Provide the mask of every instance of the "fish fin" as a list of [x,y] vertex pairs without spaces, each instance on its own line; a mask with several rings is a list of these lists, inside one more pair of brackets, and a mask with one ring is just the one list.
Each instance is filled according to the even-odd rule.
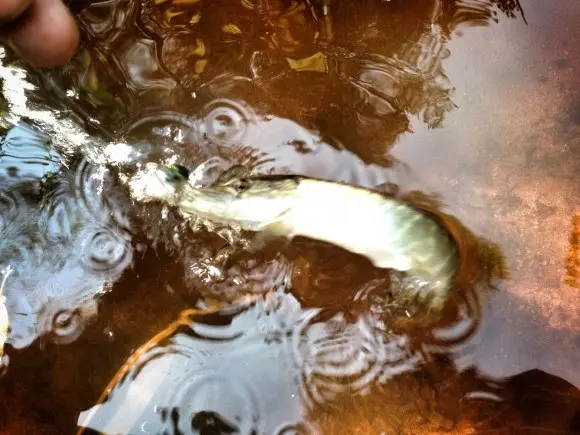
[[218,184],[224,183],[232,179],[246,177],[250,175],[250,170],[244,166],[240,164],[230,167],[219,175],[213,183]]

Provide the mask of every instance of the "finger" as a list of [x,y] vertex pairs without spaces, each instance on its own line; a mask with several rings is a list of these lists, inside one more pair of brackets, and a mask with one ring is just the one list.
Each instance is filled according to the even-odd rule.
[[11,21],[16,18],[26,10],[30,4],[30,0],[0,0],[0,21],[5,22]]
[[52,67],[60,65],[69,60],[75,52],[79,43],[79,32],[75,20],[66,6],[59,0],[34,0],[22,18],[20,25],[10,31],[9,36],[20,55],[38,67]]

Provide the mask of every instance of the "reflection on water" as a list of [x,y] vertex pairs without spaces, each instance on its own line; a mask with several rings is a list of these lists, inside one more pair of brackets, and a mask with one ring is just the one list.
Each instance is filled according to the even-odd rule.
[[[496,379],[473,368],[470,356],[492,335],[505,334],[491,303],[506,294],[505,265],[497,245],[476,235],[454,217],[456,210],[436,201],[431,180],[439,168],[417,171],[410,159],[394,159],[390,150],[419,128],[442,130],[457,111],[455,85],[447,73],[453,40],[472,27],[525,20],[518,1],[430,0],[399,1],[245,0],[228,2],[111,0],[72,4],[83,31],[83,46],[68,66],[47,72],[30,71],[8,51],[1,53],[2,105],[0,155],[0,270],[11,268],[3,289],[10,322],[6,351],[11,361],[0,385],[0,431],[11,433],[72,433],[75,425],[86,426],[80,432],[125,433],[381,433],[498,432],[502,430],[571,433],[580,429],[579,390],[541,371],[525,372],[508,379]],[[175,210],[158,203],[144,203],[131,187],[153,164],[178,163],[193,169],[192,183],[212,183],[232,166],[241,165],[248,174],[292,173],[340,181],[413,198],[418,205],[435,213],[460,246],[461,262],[452,296],[440,323],[413,322],[411,309],[395,301],[405,277],[373,268],[367,260],[334,247],[306,240],[271,244],[257,251],[249,250],[244,235],[199,222],[188,222]],[[493,202],[481,205],[479,196],[456,188],[442,203],[468,202],[477,218],[490,220],[506,205]],[[577,276],[576,220],[569,236],[568,277]],[[463,151],[446,158],[466,166],[469,142]],[[507,325],[519,334],[529,323]],[[433,144],[420,150],[430,156]],[[482,167],[471,164],[475,177]]]
[[110,186],[105,172],[100,174],[86,161],[78,162],[74,171],[62,168],[63,162],[50,143],[49,138],[45,137],[21,123],[12,129],[3,138],[0,148],[0,165],[3,175],[0,179],[1,210],[0,267],[12,267],[14,272],[9,278],[5,289],[6,303],[10,316],[10,329],[7,342],[15,348],[26,347],[39,337],[47,337],[54,342],[65,343],[75,340],[82,333],[85,326],[97,313],[97,295],[104,290],[107,283],[115,281],[130,263],[132,252],[123,203],[113,195],[102,196]]
[[[146,116],[151,112],[178,108],[187,113],[196,102],[200,86],[225,73],[251,78],[274,103],[268,112],[297,120],[301,125],[319,130],[358,154],[366,161],[384,162],[388,150],[400,134],[409,130],[409,116],[418,116],[431,127],[440,126],[447,112],[452,109],[451,86],[440,63],[450,54],[446,45],[452,31],[463,24],[482,25],[499,18],[495,3],[503,13],[513,17],[519,12],[518,2],[427,1],[345,2],[328,3],[305,0],[298,2],[268,1],[250,2],[134,2],[120,1],[92,2],[78,14],[84,31],[84,47],[71,63],[49,77],[70,92],[87,113],[114,133],[120,131],[132,118]],[[252,116],[244,106],[230,100],[210,102],[204,110],[206,117],[206,134],[220,143],[242,140],[245,125]],[[332,45],[324,37],[324,23],[329,16],[333,20]],[[297,84],[308,92],[295,93]],[[112,63],[106,53],[116,53]],[[228,95],[227,88],[221,85],[221,93]]]
[[201,429],[193,422],[212,420],[214,424],[226,422],[240,433],[287,433],[292,427],[301,429],[300,433],[312,433],[304,425],[305,414],[315,406],[328,405],[344,395],[366,395],[375,385],[384,383],[397,375],[414,370],[422,359],[420,353],[412,350],[406,337],[387,332],[383,323],[373,316],[363,316],[353,323],[338,314],[322,322],[319,309],[302,310],[295,298],[280,293],[265,303],[260,303],[239,315],[222,318],[210,316],[196,318],[195,313],[183,312],[179,320],[151,340],[135,353],[111,382],[101,404],[79,416],[79,424],[106,433],[132,433],[143,427],[154,432],[186,433]]
[[[134,354],[107,390],[105,402],[80,416],[79,424],[107,433],[132,433],[142,426],[153,432],[187,433],[201,429],[200,424],[225,424],[238,433],[290,433],[290,428],[306,428],[303,422],[308,403],[326,404],[344,392],[360,394],[376,382],[384,382],[397,374],[412,369],[420,357],[411,352],[404,337],[387,334],[376,321],[367,316],[350,325],[339,315],[325,322],[316,319],[318,310],[302,310],[297,301],[288,295],[279,294],[264,304],[259,303],[249,310],[235,317],[198,319],[185,311],[180,320],[161,333]],[[143,392],[147,392],[148,398],[144,400]]]
[[196,310],[187,310],[174,322],[136,351],[109,383],[98,404],[79,415],[80,433],[223,433],[262,433],[275,434],[298,433],[340,433],[346,420],[356,418],[363,433],[440,433],[454,429],[459,433],[483,432],[507,429],[521,433],[571,433],[580,428],[579,390],[558,378],[537,370],[523,373],[508,380],[489,380],[473,369],[461,373],[445,358],[432,360],[428,372],[418,371],[419,366],[425,363],[424,354],[411,350],[410,343],[404,336],[388,333],[374,316],[365,316],[350,324],[340,314],[322,322],[318,310],[303,310],[292,296],[279,293],[270,299],[236,315],[203,314]]

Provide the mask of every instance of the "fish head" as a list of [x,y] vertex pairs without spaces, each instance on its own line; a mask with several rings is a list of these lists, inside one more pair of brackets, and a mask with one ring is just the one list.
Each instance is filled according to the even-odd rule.
[[162,167],[162,172],[164,176],[167,183],[174,185],[183,183],[187,183],[189,178],[190,172],[188,169],[181,165],[173,164]]
[[260,231],[272,224],[279,223],[282,218],[295,204],[297,200],[297,189],[299,181],[297,177],[289,176],[268,176],[264,177],[238,177],[197,188],[194,201],[190,203],[198,212],[210,218],[235,223],[247,230],[254,231]]
[[176,195],[179,196],[189,190],[190,184],[189,179],[190,171],[184,166],[176,164],[161,166],[154,172],[155,176],[149,179],[149,190],[155,193],[151,196],[171,202],[175,200]]
[[188,180],[189,171],[184,167],[177,165],[172,165],[166,166],[153,163],[148,163],[145,167],[137,171],[130,181],[128,186],[131,192],[132,199],[145,202],[156,201],[164,201],[170,203],[174,203],[176,198],[180,195],[184,187],[190,184]]

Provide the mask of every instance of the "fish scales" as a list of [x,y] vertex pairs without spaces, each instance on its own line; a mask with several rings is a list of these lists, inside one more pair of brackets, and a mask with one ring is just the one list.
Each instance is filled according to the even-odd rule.
[[428,214],[420,211],[402,201],[375,191],[342,183],[298,176],[268,176],[231,179],[200,187],[189,184],[183,175],[184,169],[167,168],[167,181],[174,186],[175,196],[172,202],[185,214],[197,215],[207,219],[228,224],[235,224],[245,230],[271,233],[289,238],[301,236],[333,244],[369,259],[376,267],[392,269],[418,277],[428,282],[431,290],[422,296],[431,298],[433,306],[440,306],[447,299],[458,265],[459,257],[457,245],[448,232]]

